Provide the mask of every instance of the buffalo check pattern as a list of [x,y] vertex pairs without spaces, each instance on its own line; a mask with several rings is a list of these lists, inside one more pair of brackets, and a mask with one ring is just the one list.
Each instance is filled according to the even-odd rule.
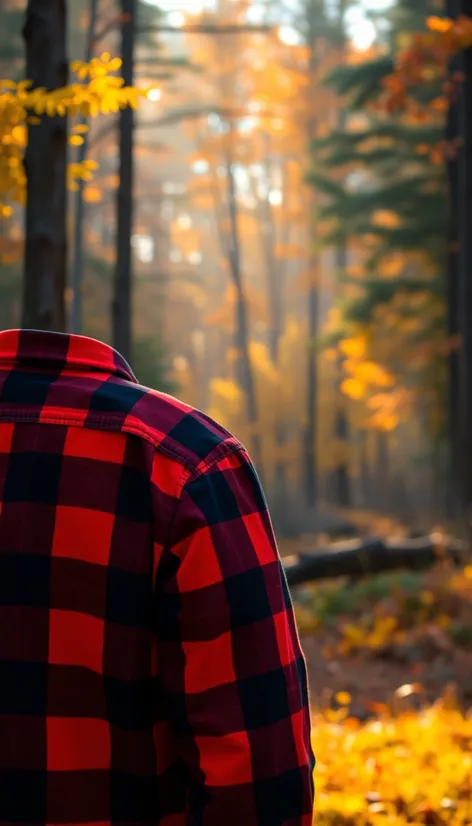
[[279,559],[264,497],[247,452],[230,434],[201,413],[175,399],[140,386],[125,361],[112,348],[88,338],[33,331],[0,332],[0,826],[78,826],[311,826],[314,788],[306,673],[287,587]]

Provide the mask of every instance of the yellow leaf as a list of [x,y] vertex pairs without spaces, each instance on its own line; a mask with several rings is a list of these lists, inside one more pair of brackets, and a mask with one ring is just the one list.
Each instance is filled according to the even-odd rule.
[[108,66],[108,70],[112,72],[117,71],[119,71],[122,65],[122,61],[119,57],[114,57],[110,62]]
[[77,135],[71,135],[69,138],[69,144],[73,146],[81,146],[84,142],[83,138],[81,136]]
[[379,365],[374,362],[366,361],[358,365],[356,369],[356,376],[358,380],[366,384],[371,384],[380,387],[390,387],[394,385],[395,381],[391,375]]
[[20,144],[21,146],[25,146],[27,141],[27,129],[23,126],[15,126],[12,131],[12,135],[16,142]]
[[87,186],[84,191],[84,200],[88,203],[99,203],[102,199],[102,193],[98,187]]
[[350,624],[346,624],[343,628],[343,635],[346,640],[350,643],[354,645],[358,645],[362,643],[365,639],[365,634],[364,629]]
[[360,359],[364,356],[366,349],[366,343],[364,339],[360,337],[346,339],[342,340],[339,345],[339,348],[344,355],[350,358]]
[[440,33],[442,34],[450,31],[453,25],[453,21],[450,19],[441,18],[436,16],[431,16],[426,20],[427,27],[430,31]]
[[340,692],[339,692],[335,695],[335,699],[337,703],[344,706],[348,706],[352,702],[352,698],[350,694],[348,692],[342,691]]
[[366,390],[366,385],[354,378],[350,378],[344,380],[341,384],[341,389],[344,394],[353,399],[358,400],[362,398],[365,394]]
[[73,131],[77,134],[84,134],[88,132],[89,130],[89,126],[85,124],[78,124],[73,127]]

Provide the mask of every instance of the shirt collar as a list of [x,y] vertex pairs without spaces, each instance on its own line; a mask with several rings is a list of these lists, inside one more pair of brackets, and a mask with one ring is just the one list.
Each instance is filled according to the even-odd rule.
[[60,333],[31,330],[9,330],[0,332],[0,362],[17,366],[26,365],[38,367],[42,369],[63,370],[77,369],[84,372],[97,371],[107,373],[137,383],[135,376],[125,359],[110,346],[89,337]]

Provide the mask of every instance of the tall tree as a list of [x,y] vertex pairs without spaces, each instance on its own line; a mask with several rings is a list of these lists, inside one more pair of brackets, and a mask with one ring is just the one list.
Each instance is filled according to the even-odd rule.
[[[49,117],[43,113],[38,124],[30,125],[24,163],[27,176],[26,236],[23,293],[23,312],[22,323],[24,327],[48,330],[65,330],[65,301],[67,258],[66,223],[67,203],[66,180],[67,156],[67,117]],[[68,85],[68,63],[66,51],[66,0],[28,0],[24,33],[26,46],[26,77],[32,81],[33,88],[43,87],[49,90]]]
[[[318,335],[318,324],[319,304],[318,297],[320,272],[318,255],[315,247],[314,224],[316,217],[316,199],[312,196],[310,221],[311,220],[312,231],[309,240],[309,282],[307,307],[308,323],[306,421],[303,448],[304,472],[303,479],[305,499],[308,506],[316,504],[318,494],[317,485],[316,450],[317,430],[317,401],[316,394],[318,382],[316,339]],[[313,109],[316,92],[316,73],[318,61],[317,49],[316,8],[316,0],[308,5],[307,45],[309,52],[308,68],[309,110],[307,125],[307,142],[312,144],[317,134],[317,124]]]
[[[401,112],[387,111],[377,108],[385,93],[385,81],[392,74],[399,42],[409,41],[425,24],[426,17],[434,11],[432,0],[419,0],[414,4],[399,0],[390,11],[389,52],[374,50],[367,59],[336,68],[330,79],[338,93],[346,95],[347,120],[345,129],[337,128],[315,143],[315,166],[314,184],[325,193],[325,202],[321,215],[331,223],[327,243],[337,246],[347,238],[353,243],[364,277],[345,278],[341,302],[344,330],[369,330],[368,367],[363,367],[365,377],[370,369],[375,384],[375,363],[385,354],[383,365],[394,374],[381,379],[386,388],[391,381],[391,392],[373,391],[374,403],[385,405],[385,415],[374,416],[376,427],[396,427],[403,416],[392,412],[393,396],[409,398],[414,391],[418,401],[416,412],[424,417],[420,401],[429,398],[428,408],[436,413],[429,418],[430,450],[434,449],[439,470],[443,446],[438,439],[444,432],[445,381],[444,352],[446,336],[444,266],[446,249],[445,238],[447,191],[443,165],[437,151],[443,138],[444,114],[437,108],[427,105],[424,120],[417,121]],[[418,93],[418,99],[427,104],[437,98],[441,89],[440,82],[432,81]],[[381,330],[381,313],[389,313],[395,320],[395,331],[390,327],[391,347],[387,341],[389,326]],[[348,380],[345,384],[357,399],[365,383]],[[398,355],[404,346],[411,357],[402,362]],[[344,363],[353,368],[353,359],[349,356]]]
[[[117,254],[112,317],[113,339],[114,346],[127,358],[131,359],[132,337],[132,256],[131,241],[133,222],[133,190],[134,176],[133,172],[134,112],[130,109],[125,109],[120,112],[119,131],[119,154],[120,158],[119,177],[119,184],[117,196]],[[136,30],[136,0],[121,0],[121,42],[122,76],[126,84],[132,86],[134,79],[134,54]]]
[[[460,445],[461,455],[468,458],[462,461],[462,496],[467,533],[472,537],[472,468],[468,459],[472,454],[472,433],[471,429],[472,413],[472,47],[461,53],[460,59],[462,79],[458,104],[458,114],[459,134],[461,138],[457,164],[458,177],[457,196],[458,230],[459,251],[458,258],[458,317],[461,346],[459,353],[460,408]],[[460,0],[458,13],[472,18],[472,0]]]
[[[335,436],[340,443],[347,444],[349,440],[349,424],[346,409],[346,400],[341,390],[342,374],[342,360],[338,354],[335,382]],[[348,463],[345,457],[339,460],[334,470],[334,495],[335,503],[344,508],[351,506],[351,487]],[[335,268],[336,286],[339,291],[339,284],[343,282],[346,276],[348,260],[348,249],[346,240],[341,234],[335,249]],[[339,42],[342,46],[343,63],[346,57],[346,46],[345,17],[347,6],[346,0],[339,0],[337,15],[339,31],[338,32]],[[343,107],[338,113],[338,127],[342,132],[346,126],[346,114]]]
[[[241,265],[241,252],[238,221],[238,214],[234,173],[234,165],[231,155],[228,154],[226,164],[226,174],[228,190],[227,195],[230,232],[229,236],[230,240],[228,253],[231,275],[236,294],[235,310],[236,314],[236,330],[235,343],[238,354],[238,380],[246,395],[249,420],[254,429],[258,426],[258,412],[254,379],[249,350],[249,325],[248,312]],[[261,438],[259,432],[254,432],[252,439],[252,453],[261,479],[263,472],[262,463]],[[233,129],[231,135],[235,134]]]
[[[306,375],[306,402],[302,461],[303,493],[307,506],[312,507],[318,502],[320,490],[317,456],[319,429],[318,415],[319,411],[318,397],[319,381],[319,370],[317,341],[319,336],[321,267],[320,262],[320,242],[318,230],[320,203],[320,193],[315,186],[309,194],[308,209],[309,213],[308,252],[307,328]],[[305,47],[306,97],[305,132],[306,145],[310,148],[323,130],[332,112],[323,111],[319,104],[321,79],[326,71],[328,58],[340,44],[338,20],[333,15],[329,4],[323,0],[305,0],[295,11],[293,23],[299,34]]]
[[[85,208],[84,195],[85,181],[80,178],[75,196],[74,233],[73,257],[71,271],[72,304],[70,322],[70,332],[77,334],[82,333],[82,300],[84,245],[84,216]],[[85,54],[85,62],[89,63],[93,56],[95,38],[98,14],[99,0],[90,0],[88,29],[86,37]],[[88,150],[88,133],[85,132],[82,143],[78,152],[78,163],[83,164],[87,158]],[[88,126],[87,120],[84,116],[81,123],[84,127]]]
[[[447,418],[448,440],[448,463],[446,508],[449,517],[454,518],[460,514],[461,462],[460,429],[461,431],[459,398],[460,388],[459,357],[458,348],[452,348],[448,358],[448,403]],[[448,159],[447,166],[449,191],[448,228],[447,238],[446,285],[448,309],[448,333],[456,341],[459,334],[459,300],[458,295],[459,273],[459,243],[458,196],[459,174],[458,152],[453,152]],[[459,101],[456,95],[449,105],[445,139],[451,146],[458,140],[460,124],[459,113]],[[451,18],[457,18],[459,13],[460,0],[447,0],[446,13]],[[461,57],[456,55],[451,61],[449,72],[452,77],[460,68]]]

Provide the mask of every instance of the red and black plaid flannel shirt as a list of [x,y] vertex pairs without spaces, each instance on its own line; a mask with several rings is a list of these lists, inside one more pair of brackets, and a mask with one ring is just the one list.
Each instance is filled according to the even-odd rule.
[[107,346],[87,338],[31,331],[0,332],[0,826],[62,824],[109,826],[311,826],[313,789],[306,674],[285,579],[278,556],[264,498],[246,451],[233,437],[203,414],[170,397],[139,386],[124,359]]

